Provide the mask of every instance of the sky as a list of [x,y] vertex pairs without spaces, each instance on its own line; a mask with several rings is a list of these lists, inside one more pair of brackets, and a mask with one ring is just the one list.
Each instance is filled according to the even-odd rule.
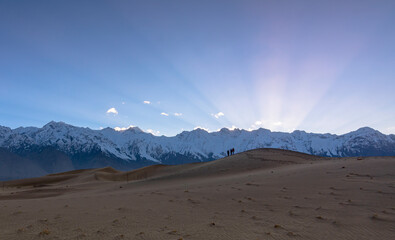
[[0,0],[0,125],[13,128],[31,126],[41,127],[50,121],[62,121],[73,125],[95,129],[109,127],[120,129],[135,126],[157,135],[173,136],[185,130],[191,130],[199,127],[213,132],[224,127],[251,130],[262,127],[275,131],[291,132],[295,130],[303,130],[308,132],[341,134],[368,126],[387,134],[395,134],[395,1],[351,1],[233,0],[208,0],[109,1],[91,0],[46,1]]

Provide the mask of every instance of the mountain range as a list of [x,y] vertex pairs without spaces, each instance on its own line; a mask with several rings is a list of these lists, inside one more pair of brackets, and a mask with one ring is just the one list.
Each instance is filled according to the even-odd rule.
[[304,131],[295,131],[291,133],[275,132],[262,128],[251,131],[237,129],[231,130],[224,128],[217,132],[208,132],[202,129],[196,129],[192,131],[185,131],[173,137],[155,136],[142,130],[137,127],[133,127],[120,131],[109,128],[98,130],[73,126],[65,123],[52,121],[41,128],[33,127],[22,127],[14,129],[0,126],[0,179],[13,179],[39,176],[52,173],[84,168],[97,168],[109,166],[122,170],[128,170],[154,164],[177,164],[206,161],[226,157],[228,149],[233,148],[238,152],[259,148],[275,148],[291,150],[314,155],[331,157],[374,156],[395,156],[395,135],[386,135],[372,128],[366,127],[341,135],[308,133]]

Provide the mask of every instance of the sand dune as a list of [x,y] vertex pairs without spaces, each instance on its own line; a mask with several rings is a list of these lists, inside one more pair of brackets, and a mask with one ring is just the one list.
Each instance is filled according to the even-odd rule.
[[341,158],[323,158],[290,151],[271,149],[257,149],[210,162],[171,166],[155,165],[128,172],[123,172],[110,168],[79,170],[35,178],[4,182],[0,182],[0,239],[392,239],[395,235],[395,157]]

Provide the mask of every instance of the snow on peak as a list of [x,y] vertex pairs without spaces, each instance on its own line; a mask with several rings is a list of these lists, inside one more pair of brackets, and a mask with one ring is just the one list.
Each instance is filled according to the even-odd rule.
[[344,150],[351,152],[356,151],[368,143],[370,147],[378,148],[385,143],[386,149],[395,149],[395,137],[385,135],[373,129],[365,127],[343,135],[321,134],[307,133],[303,131],[295,131],[291,133],[273,132],[262,128],[251,131],[223,128],[219,131],[210,133],[200,128],[190,131],[185,131],[173,137],[157,136],[144,132],[140,128],[132,126],[120,130],[109,128],[105,128],[101,130],[93,130],[69,125],[63,122],[56,122],[52,121],[41,128],[20,128],[12,130],[5,127],[0,127],[0,147],[15,148],[34,146],[52,146],[71,155],[81,152],[88,152],[98,148],[105,153],[122,159],[129,160],[143,159],[158,162],[169,154],[183,154],[187,156],[193,156],[198,159],[225,157],[227,149],[234,148],[239,152],[251,149],[267,147],[287,149],[312,154],[328,156],[345,156]]
[[368,127],[362,127],[360,128],[353,132],[364,134],[376,133],[380,132],[372,128]]
[[360,136],[358,137],[369,136],[375,135],[379,136],[379,135],[383,136],[385,135],[376,130],[369,127],[364,127],[360,128],[355,131],[353,131],[349,133],[345,134],[346,136],[353,137]]
[[143,131],[139,128],[132,125],[131,125],[127,127],[115,127],[114,130],[120,132],[122,132],[130,130],[134,130],[140,132],[141,132]]
[[195,127],[197,128],[193,128],[195,129],[190,132],[201,132],[202,133],[203,132],[208,133],[209,132],[208,129],[201,127]]

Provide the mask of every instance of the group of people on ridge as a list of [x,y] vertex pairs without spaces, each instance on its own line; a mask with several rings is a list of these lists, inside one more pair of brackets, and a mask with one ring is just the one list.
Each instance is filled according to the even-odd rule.
[[227,150],[227,155],[230,156],[228,155],[233,155],[235,153],[235,149],[233,148],[229,150]]

